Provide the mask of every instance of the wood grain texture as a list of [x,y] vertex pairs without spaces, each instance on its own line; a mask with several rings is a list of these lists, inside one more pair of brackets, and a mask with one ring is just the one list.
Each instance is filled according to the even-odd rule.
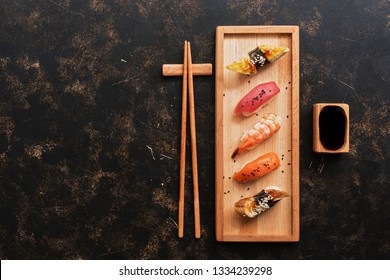
[[[245,241],[249,242],[268,241],[299,241],[299,235],[299,29],[295,26],[222,26],[217,28],[216,37],[216,237],[218,241]],[[279,60],[259,70],[259,74],[252,76],[245,76],[226,69],[227,64],[245,57],[248,51],[261,44],[270,44],[290,47],[290,51]],[[249,128],[268,112],[274,113],[282,117],[282,128],[273,136],[254,149],[241,154],[233,161],[229,156],[236,147],[243,132]],[[244,197],[251,196],[269,186],[278,186],[292,196],[284,199],[275,206],[254,219],[245,219],[236,214],[234,208],[234,203]],[[258,84],[274,80],[280,89],[280,93],[259,112],[249,117],[233,116],[234,107],[242,97]],[[240,169],[242,165],[260,155],[273,151],[281,157],[281,167],[256,181],[243,184],[232,180],[234,172]]]

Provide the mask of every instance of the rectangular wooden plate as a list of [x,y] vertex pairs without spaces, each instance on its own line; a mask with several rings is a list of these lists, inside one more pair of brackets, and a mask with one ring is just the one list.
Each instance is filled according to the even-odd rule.
[[[299,240],[299,28],[295,26],[218,26],[216,32],[216,240],[221,241],[272,242],[290,242]],[[269,44],[289,47],[290,51],[277,61],[265,66],[254,76],[247,76],[226,69],[227,64],[242,59],[250,51],[260,44]],[[273,112],[282,118],[282,127],[277,133],[254,149],[239,155],[232,161],[231,154],[237,146],[242,133],[253,125],[264,115],[269,112]],[[273,207],[253,219],[242,217],[237,214],[234,209],[235,202],[242,198],[252,196],[268,186],[278,186],[289,193],[291,197],[285,198]],[[267,106],[249,117],[233,116],[234,109],[239,100],[254,87],[258,84],[273,80],[280,87],[280,92],[269,102]],[[276,152],[281,160],[281,166],[271,173],[257,180],[243,184],[236,182],[233,178],[234,172],[240,169],[243,164],[257,157],[271,151]]]

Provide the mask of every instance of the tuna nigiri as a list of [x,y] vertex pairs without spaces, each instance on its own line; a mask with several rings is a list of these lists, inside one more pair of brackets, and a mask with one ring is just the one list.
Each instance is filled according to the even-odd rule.
[[240,140],[239,146],[236,148],[231,157],[232,159],[239,154],[246,150],[252,149],[273,135],[280,129],[281,125],[281,118],[276,115],[272,113],[268,113],[258,122],[251,128],[245,131],[242,136]]
[[274,81],[264,83],[260,84],[255,87],[240,100],[236,107],[234,111],[234,115],[243,114],[244,116],[248,116],[254,113],[279,92],[280,90]]
[[278,202],[284,198],[289,196],[287,192],[282,191],[279,187],[272,186],[264,189],[255,195],[253,196],[241,199],[235,203],[235,211],[240,215],[244,217],[253,218],[272,207]]
[[241,169],[234,173],[233,178],[237,181],[242,183],[251,180],[255,180],[271,172],[280,166],[280,160],[277,154],[273,152],[269,152],[269,153],[262,155],[255,159],[245,164]]
[[275,61],[281,57],[290,50],[286,47],[284,47],[269,45],[259,45],[258,47],[248,53],[248,57],[244,58],[240,61],[236,61],[228,65],[227,64],[227,69],[243,74],[248,75],[253,75],[257,73],[257,67],[263,67],[266,63],[270,63]]

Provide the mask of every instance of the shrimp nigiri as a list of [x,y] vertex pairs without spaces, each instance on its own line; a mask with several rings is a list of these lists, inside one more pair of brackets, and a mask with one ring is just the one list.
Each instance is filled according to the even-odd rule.
[[251,180],[255,180],[271,172],[280,166],[280,160],[278,156],[275,152],[269,152],[269,153],[262,155],[255,159],[245,164],[241,169],[234,173],[233,178],[237,181],[241,183]]
[[261,143],[273,135],[280,129],[281,125],[281,118],[275,114],[271,113],[268,113],[258,122],[251,128],[245,131],[241,137],[239,145],[235,150],[231,156],[232,159],[239,154],[246,150],[249,150],[254,148]]
[[279,187],[272,186],[264,189],[255,195],[253,196],[241,199],[235,203],[235,211],[240,215],[244,217],[253,218],[272,207],[278,202],[284,198],[290,195],[286,192],[281,190]]

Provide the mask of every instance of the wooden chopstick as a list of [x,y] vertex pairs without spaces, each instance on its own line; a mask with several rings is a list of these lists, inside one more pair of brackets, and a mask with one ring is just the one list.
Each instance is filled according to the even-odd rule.
[[190,121],[191,146],[192,156],[193,183],[194,212],[195,232],[195,238],[200,238],[200,214],[199,201],[198,178],[197,153],[196,140],[196,132],[195,115],[194,94],[193,79],[192,64],[192,60],[190,42],[187,42],[188,54],[188,97],[189,101]]
[[188,63],[187,65],[188,59],[188,52],[187,41],[185,41],[184,44],[183,74],[182,95],[182,108],[181,131],[180,158],[180,184],[179,193],[178,226],[178,237],[181,238],[184,236],[184,196],[185,174],[186,152],[186,137],[187,115],[187,80],[188,78],[187,73]]

